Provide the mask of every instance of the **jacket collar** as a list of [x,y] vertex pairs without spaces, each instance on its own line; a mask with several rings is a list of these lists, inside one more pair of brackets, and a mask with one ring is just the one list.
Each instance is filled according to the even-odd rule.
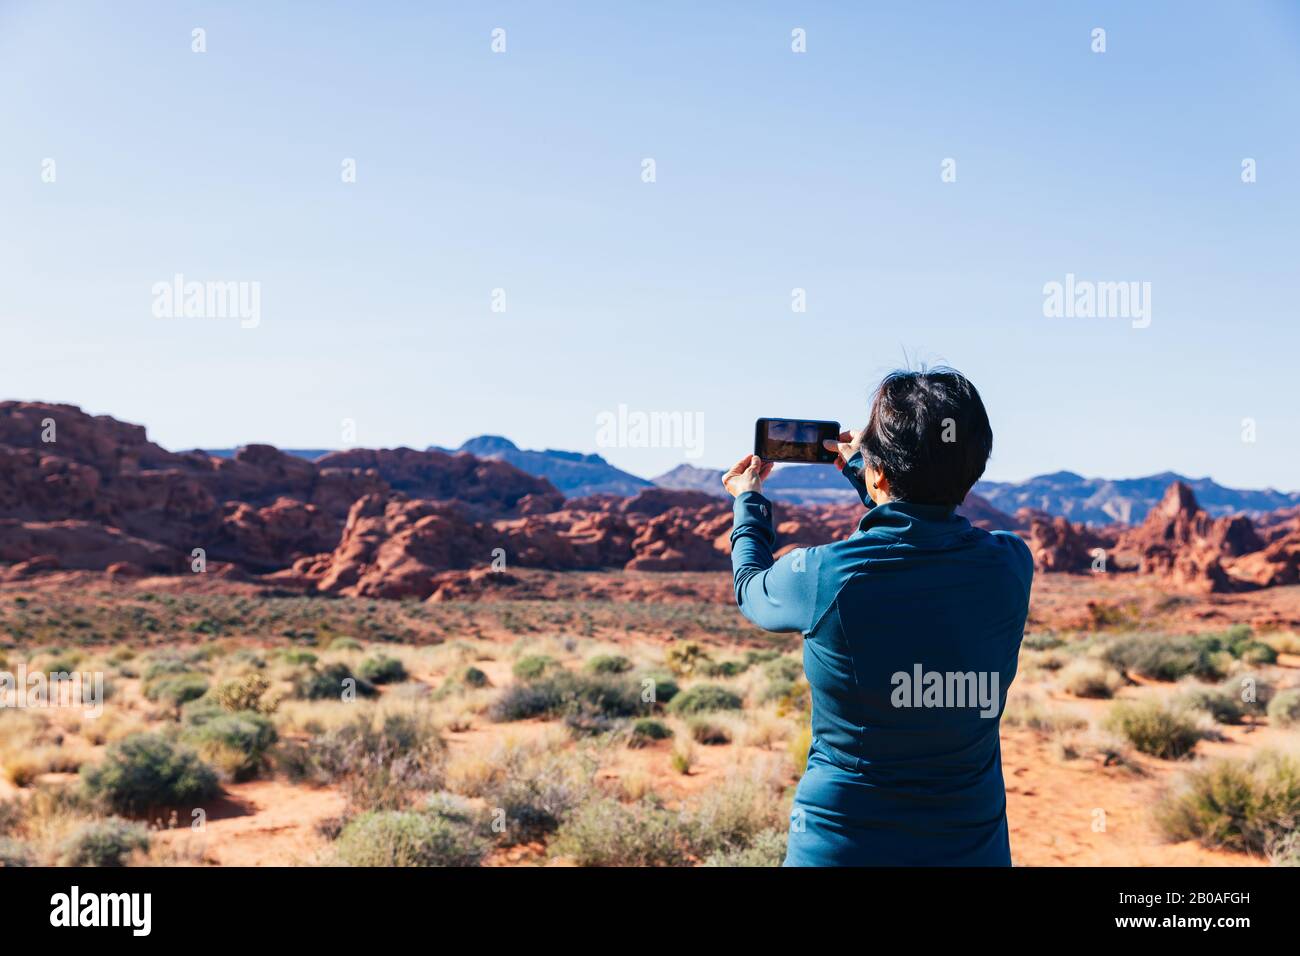
[[963,533],[971,528],[969,521],[955,513],[955,509],[950,506],[891,501],[872,507],[861,520],[857,529],[861,532],[872,532],[902,539],[929,539]]

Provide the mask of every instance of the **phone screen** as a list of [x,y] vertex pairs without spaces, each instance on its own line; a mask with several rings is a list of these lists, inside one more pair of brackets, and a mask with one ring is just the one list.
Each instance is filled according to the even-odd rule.
[[759,418],[756,423],[754,453],[766,461],[812,463],[833,463],[836,459],[836,453],[825,448],[823,442],[828,439],[838,439],[841,430],[838,422],[830,421],[771,418]]

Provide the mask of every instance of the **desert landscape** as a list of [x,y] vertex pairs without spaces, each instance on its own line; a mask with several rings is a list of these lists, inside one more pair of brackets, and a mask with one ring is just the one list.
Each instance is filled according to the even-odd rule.
[[[585,473],[561,453],[564,484],[509,463],[498,444],[470,451],[357,448],[305,457],[258,444],[223,453],[168,451],[149,441],[144,428],[56,403],[0,402],[0,670],[10,676],[0,714],[0,865],[776,866],[782,861],[790,800],[809,748],[809,700],[798,637],[754,629],[733,606],[729,568],[730,506],[716,491],[650,483],[574,495]],[[1038,567],[1028,628],[1001,729],[1013,858],[1017,866],[1297,865],[1300,852],[1300,507],[1207,512],[1188,483],[1175,481],[1132,523],[1084,523],[1028,506],[1009,513],[972,494],[961,510],[975,525],[1022,534]],[[777,504],[781,550],[818,545],[852,532],[864,509],[820,490]],[[102,680],[96,707],[88,687],[49,680],[34,698],[32,679],[53,675]]]

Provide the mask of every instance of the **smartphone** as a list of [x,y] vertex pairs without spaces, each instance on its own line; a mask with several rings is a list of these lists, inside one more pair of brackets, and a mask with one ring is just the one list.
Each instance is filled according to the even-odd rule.
[[765,461],[811,463],[834,463],[838,454],[823,447],[823,442],[828,439],[838,440],[841,430],[840,423],[833,421],[807,420],[779,418],[760,418],[756,421],[754,453]]

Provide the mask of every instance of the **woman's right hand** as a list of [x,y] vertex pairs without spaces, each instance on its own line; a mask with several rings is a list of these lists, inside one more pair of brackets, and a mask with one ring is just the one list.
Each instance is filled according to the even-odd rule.
[[834,463],[837,469],[842,471],[847,461],[853,457],[860,449],[865,430],[854,431],[844,431],[840,433],[838,441],[830,439],[824,440],[824,446],[827,450],[838,452],[838,457]]

